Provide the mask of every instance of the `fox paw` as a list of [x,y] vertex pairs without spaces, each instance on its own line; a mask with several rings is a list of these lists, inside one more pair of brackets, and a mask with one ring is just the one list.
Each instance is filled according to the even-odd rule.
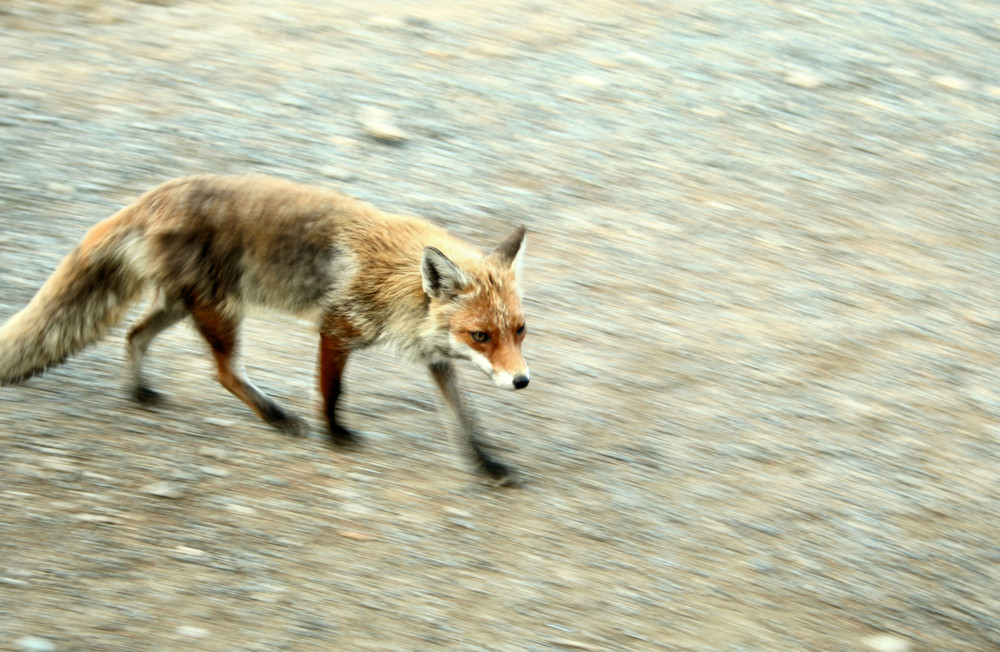
[[291,436],[298,437],[304,436],[308,429],[306,421],[299,417],[292,415],[286,415],[284,419],[281,419],[272,423],[275,427],[284,433]]
[[350,430],[339,425],[334,425],[330,427],[329,434],[329,438],[332,444],[338,447],[352,446],[357,444],[358,440]]
[[518,484],[513,472],[510,468],[503,464],[491,459],[484,459],[480,461],[480,469],[491,479],[494,486],[503,486],[510,487]]
[[165,399],[163,394],[145,385],[138,385],[133,390],[133,396],[137,402],[143,405],[152,406],[162,404]]
[[288,435],[295,436],[303,436],[307,431],[307,424],[302,418],[290,413],[275,405],[269,405],[263,412],[263,417],[269,424]]

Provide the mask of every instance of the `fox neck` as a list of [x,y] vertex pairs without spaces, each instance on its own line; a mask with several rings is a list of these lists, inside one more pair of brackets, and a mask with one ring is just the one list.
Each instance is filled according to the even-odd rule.
[[428,364],[456,358],[450,344],[447,311],[434,306],[430,301],[403,301],[394,303],[389,314],[374,315],[364,310],[354,310],[352,321],[360,326],[360,330],[370,334],[356,342],[357,349],[372,346],[384,347],[415,363]]
[[418,331],[419,335],[415,343],[415,349],[422,361],[429,364],[446,360],[459,359],[465,357],[457,355],[451,341],[450,324],[449,318],[454,310],[454,306],[440,305],[432,300],[427,302],[422,327]]

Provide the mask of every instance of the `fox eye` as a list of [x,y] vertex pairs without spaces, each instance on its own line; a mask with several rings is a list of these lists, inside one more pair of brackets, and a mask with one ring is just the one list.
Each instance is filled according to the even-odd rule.
[[480,331],[470,331],[470,336],[473,341],[477,343],[484,343],[489,341],[490,337],[488,333]]
[[516,329],[515,334],[515,335],[519,337],[525,334],[526,328],[527,327],[523,324]]

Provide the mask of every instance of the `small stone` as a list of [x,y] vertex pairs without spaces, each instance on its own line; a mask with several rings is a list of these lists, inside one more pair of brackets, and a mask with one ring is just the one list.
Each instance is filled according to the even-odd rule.
[[967,91],[970,87],[970,83],[966,80],[958,77],[947,75],[940,75],[931,78],[932,82],[941,87],[949,90],[960,91]]
[[394,17],[382,15],[376,15],[368,19],[369,24],[375,27],[393,30],[405,27],[404,21]]
[[631,51],[625,53],[621,56],[621,60],[626,63],[638,65],[644,65],[646,66],[654,64],[654,58],[639,52]]
[[258,511],[253,507],[237,504],[230,504],[225,507],[231,512],[241,515],[248,516],[255,515]]
[[692,109],[692,113],[705,117],[716,119],[724,118],[726,115],[725,111],[718,108],[706,105],[702,105]]
[[572,650],[590,651],[600,649],[581,641],[565,639],[555,639],[550,641],[554,645],[561,648]]
[[339,181],[350,181],[358,177],[355,173],[347,169],[334,166],[325,166],[318,169],[318,172],[324,176]]
[[888,634],[881,634],[868,637],[862,640],[863,645],[870,650],[877,652],[909,652],[912,648],[912,644],[907,640],[897,636]]
[[454,58],[456,56],[452,53],[438,48],[430,47],[422,50],[422,54],[428,57],[445,60]]
[[154,483],[147,485],[140,489],[141,492],[147,494],[163,498],[175,499],[181,497],[184,493],[184,488],[178,484],[164,481]]
[[443,512],[452,517],[458,518],[469,519],[473,518],[473,514],[467,510],[450,506],[443,507]]
[[162,130],[161,126],[153,123],[138,121],[134,121],[129,123],[130,127],[136,130],[141,131],[158,132]]
[[239,106],[231,102],[216,98],[208,99],[208,104],[214,107],[227,112],[235,112],[240,110]]
[[232,428],[236,426],[236,422],[233,420],[215,417],[206,417],[202,420],[207,424],[215,426],[222,428]]
[[249,595],[250,599],[260,602],[271,604],[277,603],[281,598],[281,596],[265,592],[254,592]]
[[53,193],[66,196],[73,195],[76,189],[71,184],[56,182],[51,182],[46,186],[49,191]]
[[593,88],[602,88],[607,85],[607,81],[599,77],[592,75],[581,74],[572,77],[572,81],[577,84]]
[[379,141],[392,144],[398,144],[406,141],[410,138],[404,131],[395,124],[393,116],[387,110],[375,108],[369,108],[362,113],[360,120],[365,131],[369,136]]
[[74,515],[75,519],[82,522],[102,524],[119,524],[121,521],[110,515],[94,513],[82,513]]
[[15,649],[21,652],[48,652],[55,651],[57,648],[52,642],[44,638],[33,636],[28,636],[17,639],[14,643]]
[[476,525],[473,519],[473,513],[462,509],[448,506],[443,509],[444,513],[448,516],[448,523],[453,526],[475,531]]
[[229,455],[226,450],[218,447],[206,446],[200,446],[198,449],[199,454],[222,460],[227,459]]
[[823,84],[820,78],[810,72],[802,71],[790,71],[785,74],[784,79],[785,83],[801,88],[811,90],[817,88]]
[[593,66],[599,67],[605,69],[611,70],[619,67],[619,62],[612,59],[604,58],[594,58],[589,60],[588,59],[588,63]]
[[178,627],[175,631],[178,635],[190,638],[202,639],[207,637],[210,633],[207,629],[195,626],[184,625]]
[[298,108],[306,108],[309,106],[309,102],[305,99],[291,94],[284,93],[282,94],[278,94],[275,98],[278,102],[286,106],[290,106]]
[[342,537],[358,541],[368,541],[373,538],[369,535],[354,531],[341,531],[336,534]]

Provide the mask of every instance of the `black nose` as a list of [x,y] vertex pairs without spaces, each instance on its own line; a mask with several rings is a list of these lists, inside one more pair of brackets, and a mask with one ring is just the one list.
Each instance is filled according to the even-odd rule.
[[526,387],[529,383],[529,378],[525,376],[517,376],[513,381],[513,385],[515,389],[522,389]]

